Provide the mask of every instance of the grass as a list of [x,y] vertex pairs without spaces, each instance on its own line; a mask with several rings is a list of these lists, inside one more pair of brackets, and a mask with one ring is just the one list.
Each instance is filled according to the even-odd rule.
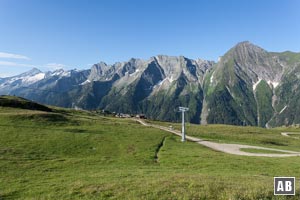
[[[148,127],[144,127],[131,120],[102,117],[86,112],[79,112],[71,110],[54,108],[52,113],[12,108],[0,107],[0,199],[163,199],[285,199],[285,197],[273,197],[273,176],[294,176],[300,179],[300,157],[283,158],[247,157],[231,155],[214,151],[195,143],[189,142],[184,143],[180,142],[180,138],[163,131]],[[187,131],[194,130],[194,135],[202,135],[214,140],[230,141],[250,143],[254,138],[248,140],[250,128],[246,128],[226,126],[218,126],[202,128],[198,126],[190,125]],[[263,129],[257,129],[255,134],[259,139],[255,144],[263,140],[273,142],[271,135],[277,135],[277,130],[273,133]],[[299,140],[294,143],[288,138],[282,137],[287,149],[296,149],[294,146]],[[233,131],[233,135],[226,139],[229,130]],[[281,142],[280,138],[275,137],[276,141]],[[298,196],[300,191],[296,187]],[[209,132],[215,135],[210,137]],[[297,199],[296,196],[288,199]],[[222,128],[226,133],[222,134]],[[242,136],[238,136],[240,131]]]
[[270,154],[286,154],[285,152],[281,152],[272,150],[259,149],[247,148],[241,148],[240,150],[245,152],[254,153]]
[[290,136],[296,138],[300,138],[299,136],[300,136],[299,134],[295,134],[291,133],[292,134],[287,134]]

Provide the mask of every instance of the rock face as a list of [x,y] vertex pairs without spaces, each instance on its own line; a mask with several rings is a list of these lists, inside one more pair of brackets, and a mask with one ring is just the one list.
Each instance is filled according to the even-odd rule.
[[179,116],[175,111],[178,106],[183,105],[189,106],[193,108],[189,116],[189,120],[196,123],[200,123],[200,115],[202,106],[203,94],[201,85],[203,81],[204,75],[213,66],[213,62],[200,60],[196,61],[188,59],[184,57],[175,57],[160,55],[151,58],[147,61],[140,61],[133,66],[134,71],[127,70],[127,73],[113,83],[112,89],[108,93],[101,102],[100,107],[105,108],[112,111],[128,113],[134,112],[139,113],[146,113],[148,117],[156,119],[174,121],[180,118]]
[[[283,90],[282,85],[292,79],[289,77],[296,73],[290,73],[300,68],[300,54],[288,52],[280,53],[274,53],[268,52],[248,42],[243,42],[238,44],[227,52],[214,67],[208,75],[204,85],[205,99],[208,103],[207,108],[208,115],[207,118],[207,123],[219,123],[244,125],[256,125],[264,127],[283,125],[288,125],[300,122],[297,118],[293,118],[288,116],[280,117],[283,113],[280,113],[285,106],[289,107],[291,103],[296,97],[290,93],[297,92],[298,82],[294,76],[294,90],[291,90],[292,84],[287,84],[289,89]],[[288,94],[281,94],[286,92],[289,93],[289,100],[284,100]]]
[[144,113],[152,119],[175,121],[179,120],[180,116],[175,110],[180,106],[186,106],[190,108],[187,120],[194,123],[219,123],[239,125],[255,125],[265,127],[296,124],[300,123],[300,97],[300,53],[287,52],[279,53],[268,52],[261,48],[248,42],[242,42],[233,47],[216,63],[212,61],[188,59],[182,56],[177,57],[173,56],[159,55],[146,60],[132,58],[128,62],[116,63],[110,66],[103,62],[93,65],[91,69],[79,71],[75,70],[66,71],[62,70],[44,73],[35,69],[17,76],[0,79],[0,94],[18,95],[42,103],[66,107],[79,107],[85,109],[93,109],[100,108],[122,113]]

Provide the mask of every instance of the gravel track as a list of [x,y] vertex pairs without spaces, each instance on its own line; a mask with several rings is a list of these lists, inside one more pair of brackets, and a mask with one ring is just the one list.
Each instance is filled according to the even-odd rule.
[[[186,139],[190,141],[195,142],[202,145],[217,151],[235,155],[249,156],[270,157],[283,157],[300,156],[300,152],[291,151],[285,150],[281,150],[272,148],[268,148],[257,146],[246,145],[238,144],[232,144],[218,143],[204,140],[199,138],[188,136],[186,136]],[[158,125],[149,124],[142,120],[136,120],[136,121],[145,126],[156,128],[166,131],[167,131],[181,137],[181,132],[174,130],[172,130],[166,127]],[[241,149],[245,149],[243,148],[252,149],[257,149],[273,151],[277,151],[278,153],[279,154],[271,153],[253,153],[241,151]],[[288,133],[282,133],[282,135],[290,137],[292,136],[288,136]]]

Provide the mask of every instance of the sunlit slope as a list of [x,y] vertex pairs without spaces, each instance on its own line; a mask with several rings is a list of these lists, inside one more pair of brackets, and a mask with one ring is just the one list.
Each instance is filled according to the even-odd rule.
[[23,109],[15,107],[0,107],[0,199],[184,199],[244,199],[273,198],[273,176],[299,176],[300,159],[298,157],[292,158],[263,158],[234,156],[214,151],[191,142],[182,143],[179,138],[168,133],[148,127],[144,127],[130,119],[107,118],[83,111],[78,111],[55,108],[51,107],[51,112],[36,110]]

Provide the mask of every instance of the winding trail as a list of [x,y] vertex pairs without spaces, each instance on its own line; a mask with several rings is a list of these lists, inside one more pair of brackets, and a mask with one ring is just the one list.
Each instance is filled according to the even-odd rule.
[[[226,153],[235,155],[250,156],[271,157],[283,157],[300,156],[300,152],[291,151],[285,150],[281,150],[272,148],[268,148],[256,146],[247,145],[235,144],[230,144],[218,143],[204,140],[199,138],[188,136],[186,136],[186,139],[190,141],[195,142],[202,145],[210,148],[214,150]],[[158,125],[150,124],[149,124],[142,120],[138,119],[136,119],[136,121],[145,126],[156,128],[172,133],[178,136],[181,136],[181,132],[174,130],[172,130],[166,127]],[[279,153],[278,154],[258,153],[251,153],[242,151],[240,150],[244,148],[251,149],[257,149],[273,151],[278,151]],[[284,153],[285,154],[280,154],[280,152]],[[286,136],[291,137],[288,134]]]

